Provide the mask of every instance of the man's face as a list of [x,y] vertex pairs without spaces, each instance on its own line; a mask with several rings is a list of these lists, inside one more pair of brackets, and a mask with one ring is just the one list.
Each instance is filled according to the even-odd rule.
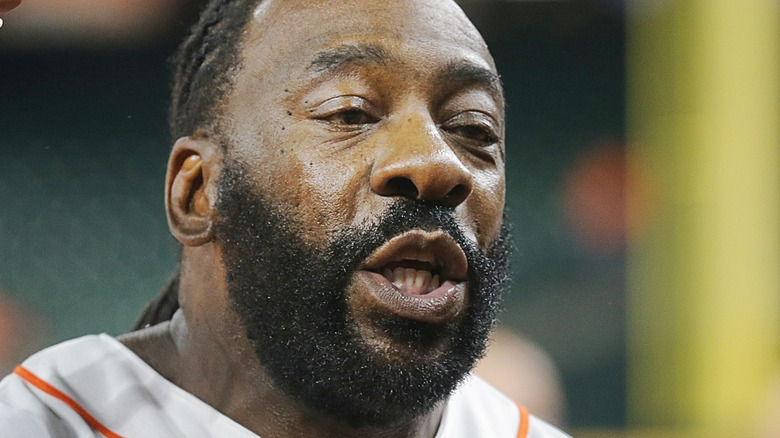
[[[480,354],[494,317],[499,286],[504,278],[505,243],[501,238],[504,198],[503,99],[491,59],[479,35],[453,3],[367,0],[342,2],[268,0],[258,8],[246,34],[242,65],[224,109],[228,150],[220,186],[220,220],[215,230],[223,255],[231,297],[264,366],[281,387],[315,410],[327,400],[334,400],[334,414],[350,409],[348,422],[357,425],[390,423],[423,412],[448,394]],[[380,398],[391,400],[382,407]]]

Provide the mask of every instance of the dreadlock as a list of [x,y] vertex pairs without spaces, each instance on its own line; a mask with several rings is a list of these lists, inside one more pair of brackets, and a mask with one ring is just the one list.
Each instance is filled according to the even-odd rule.
[[178,293],[180,270],[177,268],[166,285],[156,298],[148,303],[134,325],[133,330],[136,330],[163,322],[171,319],[175,311],[179,308]]
[[[219,105],[231,87],[234,76],[240,67],[240,60],[242,37],[252,11],[260,0],[209,0],[196,23],[171,60],[173,75],[171,102],[169,113],[169,125],[172,138],[176,139],[194,134],[198,130],[204,130],[211,134],[218,134],[220,115]],[[178,297],[179,276],[180,272],[177,268],[170,280],[157,297],[148,303],[134,326],[134,330],[169,320],[179,306]]]
[[180,46],[171,61],[174,73],[169,120],[171,135],[176,139],[193,134],[199,128],[210,130],[216,128],[215,124],[219,119],[218,106],[225,94],[231,88],[233,76],[240,67],[240,53],[243,33],[252,11],[259,0],[210,0],[189,35]]

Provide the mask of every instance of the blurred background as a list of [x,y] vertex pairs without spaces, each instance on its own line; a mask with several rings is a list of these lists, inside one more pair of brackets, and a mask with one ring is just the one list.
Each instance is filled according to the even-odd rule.
[[[503,78],[508,106],[508,214],[514,226],[513,286],[502,315],[501,331],[483,368],[499,384],[519,386],[517,399],[577,436],[713,436],[780,436],[780,385],[776,385],[780,328],[779,259],[778,58],[780,2],[709,0],[461,0],[461,5],[486,38]],[[29,354],[50,344],[89,333],[121,334],[129,330],[146,302],[155,296],[175,267],[175,247],[167,229],[163,207],[164,171],[171,142],[166,124],[170,74],[167,61],[204,2],[193,0],[28,0],[4,17],[0,40],[0,374],[6,374]]]

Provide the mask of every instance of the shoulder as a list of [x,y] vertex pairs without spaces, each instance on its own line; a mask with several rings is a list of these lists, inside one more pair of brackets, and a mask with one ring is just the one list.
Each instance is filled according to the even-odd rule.
[[0,430],[3,430],[3,437],[75,437],[88,430],[82,419],[73,412],[62,412],[54,400],[61,401],[64,393],[56,391],[52,385],[38,375],[55,381],[56,367],[60,361],[67,363],[70,357],[76,359],[82,356],[86,345],[94,345],[97,337],[84,337],[48,348],[31,357],[0,382]]
[[[248,437],[257,438],[257,436],[204,402],[165,379],[131,350],[117,340],[106,334],[75,339],[41,351],[28,359],[0,384],[0,437],[54,437],[141,436],[147,438],[168,438],[172,436],[208,437],[213,436]],[[6,425],[12,425],[21,431],[21,435],[5,435]]]
[[4,437],[14,438],[31,437],[68,437],[72,436],[65,425],[29,390],[18,376],[11,374],[3,379],[0,383],[0,428],[3,432]]
[[116,421],[122,411],[116,408],[122,395],[137,379],[132,377],[135,371],[127,352],[120,348],[117,341],[106,335],[80,337],[45,349],[28,358],[0,383],[0,427],[4,432],[9,429],[22,431],[20,436],[63,437],[94,437],[96,432],[112,432],[102,423]]
[[439,432],[435,438],[455,438],[481,436],[487,436],[499,438],[564,438],[569,436],[531,414],[477,376],[469,376],[463,384],[452,394],[447,403]]

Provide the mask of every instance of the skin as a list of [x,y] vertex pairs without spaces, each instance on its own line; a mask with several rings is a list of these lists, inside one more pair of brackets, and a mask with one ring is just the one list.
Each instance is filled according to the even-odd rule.
[[[484,73],[496,74],[494,64],[481,37],[454,3],[435,1],[364,0],[325,3],[321,0],[268,0],[259,7],[249,25],[242,50],[243,64],[222,107],[222,133],[231,145],[226,153],[218,144],[221,138],[205,130],[178,140],[171,151],[166,182],[166,204],[171,233],[184,245],[179,295],[181,307],[170,322],[130,334],[120,339],[165,377],[259,435],[267,437],[434,437],[445,403],[422,417],[384,429],[352,429],[300,406],[273,384],[258,359],[226,292],[225,268],[211,230],[218,213],[215,208],[218,176],[226,158],[248,165],[254,186],[295,221],[305,242],[323,249],[335,233],[347,226],[374,222],[398,196],[450,204],[466,236],[485,250],[499,233],[504,205],[504,112],[501,91]],[[393,351],[393,360],[412,354],[372,329],[367,287],[358,281],[351,283],[349,309],[377,352]],[[346,46],[372,50],[342,49]]]

